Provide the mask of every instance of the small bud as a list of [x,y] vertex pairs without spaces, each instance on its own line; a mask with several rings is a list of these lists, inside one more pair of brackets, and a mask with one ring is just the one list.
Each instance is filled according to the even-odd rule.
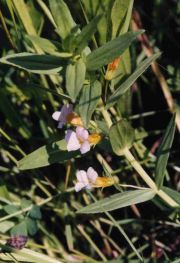
[[105,75],[105,79],[107,80],[111,80],[113,77],[114,73],[118,67],[120,62],[120,59],[122,58],[119,57],[115,59],[110,63],[108,65],[107,70]]
[[67,123],[68,123],[74,126],[79,126],[83,127],[83,124],[81,118],[78,116],[73,112],[69,114],[66,119],[67,119]]

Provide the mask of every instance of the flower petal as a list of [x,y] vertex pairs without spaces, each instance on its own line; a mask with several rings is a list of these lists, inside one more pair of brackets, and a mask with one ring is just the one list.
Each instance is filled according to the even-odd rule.
[[84,184],[79,182],[78,181],[75,185],[75,191],[78,192],[84,188]]
[[76,134],[79,139],[81,136],[81,134],[84,129],[83,127],[79,126],[77,127],[76,128]]
[[95,183],[96,180],[98,176],[97,172],[91,167],[89,167],[87,171],[87,176],[89,181],[93,183]]
[[77,171],[76,175],[78,182],[83,183],[84,186],[88,185],[89,183],[88,179],[87,174],[84,170],[80,170],[78,171]]
[[67,150],[70,151],[74,151],[80,149],[81,146],[78,140],[75,132],[71,130],[67,130],[66,132],[65,139],[67,143]]
[[57,121],[59,121],[61,115],[61,111],[57,111],[52,114],[52,118]]
[[86,152],[90,151],[90,145],[88,141],[83,142],[80,146],[80,150],[81,154],[85,154]]
[[58,129],[59,127],[60,129],[63,128],[64,124],[65,126],[65,122],[59,121],[58,125]]
[[78,126],[76,129],[76,133],[78,138],[82,141],[84,141],[88,139],[89,134],[87,130],[88,129],[86,129],[82,127]]

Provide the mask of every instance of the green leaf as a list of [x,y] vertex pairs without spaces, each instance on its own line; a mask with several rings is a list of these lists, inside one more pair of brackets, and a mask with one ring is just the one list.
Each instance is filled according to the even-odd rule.
[[98,102],[101,96],[101,92],[102,88],[101,89],[101,84],[99,81],[95,81],[92,85],[84,85],[80,98],[79,105],[79,112],[82,119],[84,125],[87,127],[93,113],[96,108]]
[[98,15],[104,14],[98,25],[98,42],[101,44],[103,44],[107,42],[107,34],[108,30],[111,30],[109,20],[110,20],[110,16],[109,14],[111,10],[112,0],[102,0],[104,1],[96,0],[81,0],[82,4],[82,6],[81,6],[83,10],[87,15],[87,17],[91,19]]
[[9,55],[0,59],[1,64],[2,63],[7,64],[26,70],[29,72],[40,74],[56,74],[63,68],[61,67],[65,65],[65,60],[57,56],[49,55],[41,55],[29,53],[23,52],[25,53],[21,53],[10,55]]
[[18,211],[19,211],[19,207],[15,205],[7,205],[5,206],[4,207],[4,211],[8,214],[12,214]]
[[144,32],[142,29],[141,31],[133,32],[129,32],[122,35],[108,42],[101,47],[95,50],[87,56],[87,62],[86,60],[87,69],[90,70],[95,70],[100,68],[105,65],[106,65],[111,62],[116,58],[123,54],[124,51],[129,47],[132,42],[138,35],[143,33]]
[[87,45],[88,43],[91,39],[93,35],[96,31],[97,30],[97,26],[99,22],[102,17],[101,15],[100,15],[96,17],[91,21],[82,29],[81,33],[80,33],[76,36],[75,43],[76,47],[75,52],[76,54],[80,54]]
[[70,36],[71,31],[76,25],[72,17],[68,7],[64,1],[62,0],[49,0],[49,3],[52,14],[55,21],[57,25],[57,30],[62,39],[65,39],[69,34]]
[[77,97],[79,94],[80,90],[81,90],[84,83],[86,71],[86,66],[82,59],[77,60],[74,64],[70,64],[67,66],[66,73],[66,88],[73,102],[75,102]]
[[123,155],[124,151],[125,150],[131,148],[135,138],[135,134],[134,130],[130,124],[129,123],[129,122],[123,119],[122,119],[114,125],[112,126],[111,126],[109,135],[110,137],[110,141],[114,152],[118,155]]
[[0,199],[3,200],[11,201],[11,199],[7,188],[6,185],[0,182]]
[[30,35],[25,36],[33,43],[38,46],[45,52],[49,54],[52,54],[58,51],[57,48],[57,47],[53,42],[48,39],[36,36]]
[[39,206],[35,205],[34,204],[29,214],[29,218],[30,217],[33,219],[41,219],[42,217],[41,211]]
[[176,116],[174,115],[171,120],[168,126],[165,131],[164,135],[162,139],[161,145],[160,145],[158,150],[156,163],[155,170],[155,180],[156,184],[159,189],[162,187],[166,170],[166,168],[169,156],[169,153],[173,142],[175,130],[176,126],[175,119]]
[[120,31],[122,28],[125,16],[127,12],[129,6],[130,0],[125,0],[127,1],[121,0],[115,0],[113,4],[111,12],[112,28],[112,38],[113,38],[119,35]]
[[164,187],[163,185],[162,190],[165,192],[173,199],[180,205],[180,192],[179,192],[168,187]]
[[25,220],[28,233],[32,236],[36,234],[38,230],[37,222],[34,220],[30,218],[26,218]]
[[25,170],[38,168],[50,165],[50,164],[59,162],[63,162],[75,157],[78,156],[78,152],[67,152],[66,147],[66,141],[64,140],[59,140],[61,141],[54,142],[45,146],[43,146],[39,148],[33,152],[29,154],[19,161],[19,169],[21,170]]
[[133,73],[122,83],[116,91],[112,94],[108,100],[106,105],[106,109],[114,105],[119,99],[132,85],[137,79],[138,77],[142,75],[145,70],[151,65],[151,63],[159,57],[161,53],[157,53],[146,59],[142,62],[141,62]]
[[31,206],[32,202],[32,201],[25,198],[22,198],[21,203],[21,209],[25,209],[30,206]]
[[113,210],[129,206],[135,204],[141,203],[147,201],[151,199],[155,196],[155,192],[151,189],[144,189],[142,190],[138,190],[128,191],[121,193],[115,194],[89,205],[78,210],[77,213],[82,213],[86,214],[95,213],[99,213],[107,211],[113,211]]
[[10,234],[13,235],[22,235],[27,236],[27,228],[26,221],[22,221],[22,222],[16,225],[11,229]]
[[4,233],[3,234],[5,233],[15,225],[15,223],[11,221],[3,221],[5,222],[0,222],[0,233]]

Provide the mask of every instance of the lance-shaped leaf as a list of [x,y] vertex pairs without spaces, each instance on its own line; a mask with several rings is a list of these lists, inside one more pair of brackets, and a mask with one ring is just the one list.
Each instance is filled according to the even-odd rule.
[[124,154],[124,150],[131,148],[132,145],[134,141],[135,137],[134,129],[132,127],[129,123],[129,122],[123,119],[122,119],[114,125],[112,126],[111,126],[109,134],[110,140],[114,153],[118,155],[122,155]]
[[166,168],[168,160],[171,147],[173,142],[176,125],[175,120],[175,115],[174,115],[171,120],[165,131],[161,144],[158,150],[157,157],[156,165],[155,170],[155,181],[158,188],[161,188],[163,184]]
[[81,117],[83,121],[83,124],[87,127],[93,113],[96,108],[98,102],[101,96],[101,84],[99,81],[95,81],[92,85],[85,85],[82,90],[79,103],[79,112]]
[[95,70],[100,68],[105,65],[106,65],[111,62],[116,58],[120,56],[130,45],[132,42],[138,35],[143,33],[144,32],[142,29],[141,31],[133,32],[129,32],[122,35],[108,42],[99,48],[98,48],[89,54],[87,57],[86,65],[88,70]]
[[85,207],[84,207],[77,211],[77,213],[84,213],[88,214],[93,213],[99,213],[107,211],[111,211],[117,209],[129,206],[135,204],[141,203],[147,201],[151,199],[155,196],[155,192],[151,189],[147,188],[148,189],[138,190],[128,191],[121,193],[115,194],[102,200],[96,202]]
[[85,64],[81,58],[73,64],[69,64],[67,67],[66,72],[66,89],[68,92],[73,102],[75,102],[76,99],[79,94],[80,91],[84,83],[86,71],[86,67]]
[[87,45],[88,43],[91,39],[93,35],[96,31],[97,30],[97,26],[102,16],[100,15],[96,17],[82,29],[81,33],[79,33],[76,37],[75,42],[76,48],[75,50],[76,54],[80,54]]
[[33,152],[29,154],[19,161],[18,166],[20,170],[25,170],[38,168],[50,165],[51,164],[59,162],[63,162],[75,157],[78,156],[78,152],[67,152],[66,144],[65,140],[59,140],[61,141],[54,142],[45,146],[43,146],[39,148]]
[[40,74],[56,74],[63,68],[61,67],[65,65],[65,60],[57,56],[49,55],[41,55],[29,53],[24,52],[26,53],[21,53],[10,55],[7,56],[0,59],[1,64],[2,63],[7,64],[26,70],[29,72]]
[[76,24],[74,21],[72,17],[69,9],[66,3],[62,0],[49,0],[49,3],[52,14],[57,26],[57,30],[62,39],[65,39],[69,34],[70,36],[71,31],[75,26],[76,28]]
[[118,102],[119,98],[128,90],[137,79],[138,77],[142,75],[145,70],[151,65],[151,63],[159,57],[161,53],[157,53],[146,59],[138,65],[137,69],[122,83],[116,91],[112,94],[108,100],[106,105],[106,109],[112,106],[117,102]]
[[168,187],[164,187],[163,185],[162,190],[165,192],[173,199],[180,205],[180,192],[177,191]]

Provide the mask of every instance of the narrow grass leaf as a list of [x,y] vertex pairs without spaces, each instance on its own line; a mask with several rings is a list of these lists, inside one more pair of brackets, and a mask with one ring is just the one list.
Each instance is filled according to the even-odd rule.
[[85,78],[86,72],[86,66],[82,59],[80,58],[76,63],[68,65],[66,71],[66,89],[71,98],[73,102],[75,102],[78,95],[83,86]]
[[101,96],[101,90],[102,92],[101,84],[99,81],[95,81],[93,84],[89,85],[85,85],[82,90],[79,103],[79,113],[83,121],[83,124],[87,127],[94,111]]
[[156,163],[155,170],[155,181],[158,188],[161,188],[163,184],[164,178],[168,160],[171,147],[173,142],[175,130],[176,126],[175,119],[176,116],[174,115],[171,120],[165,131],[161,144],[158,150]]
[[112,106],[116,103],[117,103],[119,99],[132,85],[137,79],[138,77],[142,75],[147,68],[151,65],[151,63],[159,57],[161,53],[157,53],[146,59],[142,62],[141,62],[133,73],[122,83],[116,91],[112,94],[108,100],[106,105],[106,109],[107,109]]
[[61,67],[65,65],[65,60],[57,56],[49,55],[44,55],[34,54],[23,52],[24,53],[12,54],[14,55],[9,55],[0,59],[1,64],[2,63],[7,64],[26,70],[29,72],[40,74],[56,74],[63,68]]
[[61,141],[54,142],[45,146],[43,146],[39,148],[33,152],[29,154],[19,161],[19,165],[18,165],[20,170],[25,170],[38,168],[50,165],[51,164],[60,162],[64,162],[68,160],[77,156],[78,156],[78,152],[67,152],[66,148],[66,144],[65,140],[59,140]]
[[95,213],[101,213],[105,211],[112,211],[121,208],[126,207],[131,205],[141,203],[150,200],[155,196],[155,192],[151,189],[144,189],[142,190],[138,190],[128,191],[121,193],[115,194],[107,198],[105,198],[102,200],[96,202],[85,207],[84,207],[77,211],[77,213],[82,213],[86,214]]
[[162,190],[166,193],[172,198],[180,205],[180,192],[179,192],[168,187],[164,187],[163,185]]
[[114,125],[112,126],[111,126],[109,134],[110,140],[114,153],[120,156],[124,154],[124,150],[131,148],[132,145],[134,141],[135,137],[134,129],[132,127],[129,122],[123,119],[122,119]]
[[68,7],[66,3],[62,0],[49,0],[49,3],[52,14],[56,24],[57,24],[57,30],[62,39],[64,39],[69,35],[71,34],[71,30],[76,26],[76,24],[73,19],[70,12]]
[[99,48],[98,48],[92,52],[87,56],[87,60],[86,62],[88,71],[89,70],[95,70],[100,68],[105,65],[106,65],[111,62],[116,58],[120,56],[130,45],[132,42],[138,35],[143,33],[145,31],[141,30],[140,31],[134,32],[129,32],[122,35],[108,42]]

